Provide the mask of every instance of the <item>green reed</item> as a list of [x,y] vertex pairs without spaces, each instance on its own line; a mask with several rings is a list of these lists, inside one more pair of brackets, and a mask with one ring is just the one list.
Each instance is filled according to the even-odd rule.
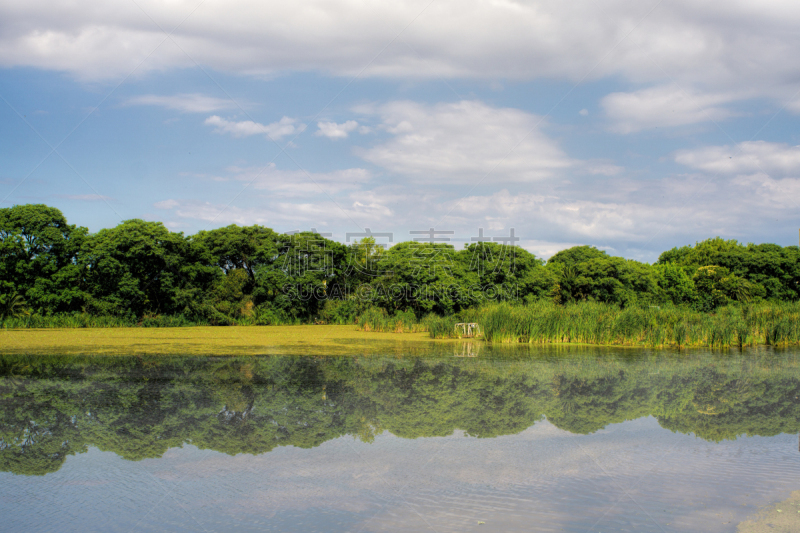
[[399,311],[392,315],[388,313],[385,309],[373,307],[368,309],[358,317],[358,328],[364,331],[391,332],[399,333],[408,332],[427,331],[426,325],[417,321],[415,315],[409,311],[404,312]]
[[538,302],[527,306],[502,303],[481,308],[476,321],[482,326],[484,336],[488,341],[498,343],[520,342],[529,343],[579,343],[617,345],[676,346],[699,346],[722,347],[764,344],[771,345],[800,344],[800,303],[776,303],[719,308],[716,313],[703,313],[684,308],[630,307],[623,309],[612,305],[589,302],[561,306],[548,302]]

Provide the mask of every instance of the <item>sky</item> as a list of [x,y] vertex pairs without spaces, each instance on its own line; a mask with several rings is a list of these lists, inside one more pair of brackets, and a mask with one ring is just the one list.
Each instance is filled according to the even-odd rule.
[[389,245],[416,237],[409,232],[434,229],[458,248],[477,237],[519,237],[518,244],[544,259],[569,246],[589,244],[615,255],[652,262],[661,251],[717,236],[741,241],[798,245],[800,189],[800,2],[782,0],[693,2],[688,0],[520,1],[498,0],[297,0],[290,2],[243,0],[84,0],[0,0],[0,207],[31,203],[54,205],[72,222],[95,231],[135,218],[158,221],[186,235],[231,224],[260,224],[282,232],[313,229],[346,243],[369,231],[392,234],[377,241]]

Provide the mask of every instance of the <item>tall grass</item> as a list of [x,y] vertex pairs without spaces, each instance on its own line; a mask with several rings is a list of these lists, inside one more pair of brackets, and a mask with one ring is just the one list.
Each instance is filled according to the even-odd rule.
[[421,320],[421,324],[424,330],[429,332],[432,338],[446,338],[456,336],[455,325],[459,320],[452,316],[441,317],[432,313],[426,316]]
[[682,346],[698,346],[721,347],[764,344],[771,345],[800,344],[800,303],[781,303],[746,306],[732,306],[718,309],[716,313],[703,313],[681,308],[630,307],[623,309],[611,305],[596,303],[582,303],[565,306],[558,306],[549,302],[541,302],[528,306],[514,305],[503,303],[482,308],[477,319],[488,341],[499,343],[517,342],[534,343],[582,343],[612,345]]
[[483,338],[492,343],[574,343],[633,346],[717,347],[800,344],[800,303],[775,303],[744,306],[731,306],[718,309],[715,313],[703,313],[684,308],[630,307],[623,309],[613,305],[589,302],[560,306],[546,300],[529,305],[501,303],[463,311],[454,316],[442,317],[430,314],[418,322],[413,322],[413,316],[405,315],[402,325],[382,309],[370,309],[359,317],[359,328],[366,331],[428,331],[432,338],[460,337],[455,327],[456,322],[477,322],[480,326]]
[[358,328],[364,331],[393,332],[398,333],[424,331],[426,330],[425,326],[417,321],[415,315],[409,311],[404,312],[399,311],[392,315],[382,308],[373,307],[368,309],[358,317]]
[[476,309],[465,310],[457,314],[442,317],[434,313],[429,313],[418,321],[411,311],[402,312],[398,311],[393,315],[389,315],[383,308],[372,308],[358,316],[358,325],[360,330],[367,331],[394,332],[398,333],[407,332],[428,332],[432,338],[453,338],[461,336],[455,328],[457,322],[474,322],[478,312]]

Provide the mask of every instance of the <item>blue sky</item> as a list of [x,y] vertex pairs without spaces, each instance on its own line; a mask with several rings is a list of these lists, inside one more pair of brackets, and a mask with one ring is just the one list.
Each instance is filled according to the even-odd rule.
[[798,243],[800,193],[800,35],[800,5],[795,2],[597,2],[432,1],[373,2],[300,0],[290,3],[238,1],[113,2],[37,0],[0,6],[0,206],[42,202],[62,209],[70,221],[97,231],[133,217],[159,221],[188,234],[233,223],[266,225],[280,231],[315,228],[343,241],[347,232],[394,232],[394,243],[410,239],[409,230],[452,230],[457,248],[483,228],[487,236],[502,236],[514,229],[524,247],[544,258],[570,245],[591,244],[618,255],[652,262],[662,250],[718,235],[746,242]]

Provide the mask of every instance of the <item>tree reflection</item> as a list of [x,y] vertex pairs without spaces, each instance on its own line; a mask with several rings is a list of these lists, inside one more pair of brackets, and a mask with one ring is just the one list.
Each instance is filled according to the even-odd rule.
[[737,355],[600,357],[570,354],[547,358],[519,357],[499,358],[265,357],[224,358],[168,357],[92,358],[0,356],[0,470],[35,476],[58,470],[67,457],[93,446],[131,460],[160,456],[169,449],[185,443],[230,454],[261,454],[286,444],[307,449],[346,434],[368,443],[385,430],[401,438],[445,436],[458,429],[479,439],[518,433],[545,417],[557,427],[578,434],[589,434],[610,424],[652,415],[667,429],[715,441],[746,435],[769,436],[800,431],[800,356],[772,357]]

